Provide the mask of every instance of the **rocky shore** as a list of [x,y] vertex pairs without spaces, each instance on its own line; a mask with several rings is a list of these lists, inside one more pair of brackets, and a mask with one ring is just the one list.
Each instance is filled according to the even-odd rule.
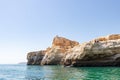
[[83,43],[79,44],[81,43],[74,41],[61,37],[56,36],[53,40],[52,44],[53,45],[45,50],[37,51],[33,52],[29,52],[27,55],[27,60],[28,60],[27,64],[30,65],[56,65],[73,66],[120,66],[120,34],[113,34],[111,35],[105,36],[97,38],[93,40]]

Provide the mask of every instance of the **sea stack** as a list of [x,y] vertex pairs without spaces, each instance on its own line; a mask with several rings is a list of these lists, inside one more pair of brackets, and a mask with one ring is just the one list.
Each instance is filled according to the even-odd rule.
[[46,49],[46,50],[41,51],[33,52],[28,53],[27,57],[28,63],[26,64],[31,65],[58,65],[58,64],[66,66],[120,66],[120,34],[114,34],[110,35],[97,38],[87,42],[81,44],[75,41],[70,40],[65,38],[56,36],[53,40],[52,46],[51,47]]

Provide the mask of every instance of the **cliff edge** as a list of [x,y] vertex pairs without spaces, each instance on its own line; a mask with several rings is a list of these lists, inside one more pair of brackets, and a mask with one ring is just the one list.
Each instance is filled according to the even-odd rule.
[[74,41],[61,37],[56,36],[53,40],[52,45],[51,47],[46,49],[47,50],[42,51],[32,52],[28,53],[27,58],[29,66],[30,64],[35,65],[55,65],[59,64],[67,66],[120,66],[120,34],[113,34],[111,35],[105,36],[97,38],[88,42],[83,43],[79,44],[78,42]]

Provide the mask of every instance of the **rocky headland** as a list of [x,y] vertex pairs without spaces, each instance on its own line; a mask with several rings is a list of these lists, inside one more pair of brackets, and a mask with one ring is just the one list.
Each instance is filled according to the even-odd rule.
[[105,36],[97,38],[93,40],[83,43],[79,44],[81,43],[74,41],[61,37],[56,36],[53,40],[52,44],[53,45],[45,50],[37,51],[33,52],[29,52],[27,55],[27,60],[28,60],[27,64],[30,65],[56,65],[73,66],[120,66],[120,34],[113,34],[111,35]]

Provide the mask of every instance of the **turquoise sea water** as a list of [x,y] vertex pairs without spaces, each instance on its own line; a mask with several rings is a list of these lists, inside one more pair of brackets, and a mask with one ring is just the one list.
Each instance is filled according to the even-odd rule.
[[0,65],[0,80],[120,80],[120,68],[118,67],[76,67],[78,68],[74,67],[70,67],[54,66],[34,66],[18,65]]

